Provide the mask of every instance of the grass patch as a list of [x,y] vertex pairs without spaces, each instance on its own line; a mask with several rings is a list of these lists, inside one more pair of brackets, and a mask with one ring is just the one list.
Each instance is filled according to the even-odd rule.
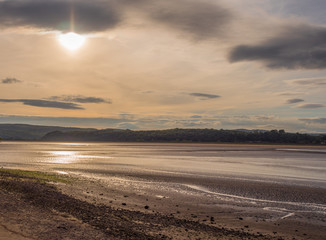
[[0,177],[3,178],[9,178],[13,179],[13,178],[17,179],[26,180],[32,180],[40,182],[52,182],[69,183],[70,181],[65,177],[61,176],[57,174],[52,174],[35,171],[31,171],[15,169],[7,169],[1,168],[0,171]]

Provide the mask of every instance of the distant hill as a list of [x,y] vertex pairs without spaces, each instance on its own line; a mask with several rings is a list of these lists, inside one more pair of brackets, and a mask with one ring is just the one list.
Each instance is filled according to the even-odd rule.
[[311,134],[288,133],[283,130],[252,130],[240,129],[236,130],[196,129],[180,129],[156,130],[138,131],[115,129],[107,129],[99,130],[92,128],[58,127],[59,126],[45,126],[21,124],[0,124],[0,139],[7,140],[32,140],[53,141],[100,142],[195,142],[234,143],[264,143],[287,144],[326,144],[326,134],[313,135]]
[[228,143],[252,143],[297,144],[325,144],[326,140],[326,135],[319,135],[315,136],[307,134],[293,133],[288,133],[283,130],[259,131],[227,130],[205,129],[177,129],[159,130],[139,131],[110,129],[103,129],[105,130],[85,131],[70,131],[66,132],[58,131],[51,132],[45,135],[41,140],[48,141],[71,141],[88,142],[92,141],[105,142],[205,142]]
[[49,126],[30,125],[24,124],[0,124],[0,137],[4,140],[39,140],[45,135],[50,132],[57,131],[65,132],[70,131],[93,131],[97,129],[91,128],[74,128],[70,127],[66,128],[67,127]]

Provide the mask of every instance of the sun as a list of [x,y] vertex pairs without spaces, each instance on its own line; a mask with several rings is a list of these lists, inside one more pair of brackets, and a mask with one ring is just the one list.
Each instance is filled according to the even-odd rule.
[[77,34],[73,32],[68,32],[70,33],[60,34],[58,37],[58,39],[61,45],[71,51],[77,50],[78,49],[83,46],[84,42],[85,44],[86,39],[84,36]]

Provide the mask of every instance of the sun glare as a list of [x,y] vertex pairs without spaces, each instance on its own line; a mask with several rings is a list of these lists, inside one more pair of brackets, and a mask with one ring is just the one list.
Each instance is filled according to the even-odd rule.
[[61,45],[71,51],[79,49],[85,42],[85,40],[86,40],[84,36],[77,34],[73,32],[71,32],[64,34],[60,34],[58,37],[58,39]]

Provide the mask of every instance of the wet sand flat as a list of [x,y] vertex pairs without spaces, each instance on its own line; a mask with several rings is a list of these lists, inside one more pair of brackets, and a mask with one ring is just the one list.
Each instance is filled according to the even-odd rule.
[[[2,226],[8,231],[4,233],[14,233],[19,236],[31,239],[258,239],[277,239],[272,236],[252,233],[235,229],[214,226],[216,221],[212,218],[209,224],[200,223],[199,221],[189,220],[153,211],[147,204],[142,211],[128,208],[127,203],[123,203],[124,208],[115,207],[111,204],[107,203],[101,203],[95,200],[88,201],[81,199],[82,195],[77,188],[85,185],[89,180],[86,181],[69,178],[75,184],[60,184],[61,187],[68,186],[69,194],[61,190],[52,182],[43,183],[40,177],[35,178],[22,174],[18,174],[1,170],[0,175],[0,206],[2,210],[0,221]],[[96,192],[99,186],[93,182],[92,189]]]
[[[0,151],[8,158],[0,157],[2,166],[9,168],[17,167],[55,173],[62,176],[68,176],[77,179],[73,184],[59,185],[59,189],[62,193],[82,201],[97,205],[101,204],[116,209],[164,216],[192,222],[222,230],[224,229],[241,233],[251,234],[251,239],[260,239],[260,235],[270,238],[291,239],[323,239],[326,235],[325,229],[326,205],[326,152],[325,147],[256,145],[186,144],[105,144],[43,143],[15,144],[8,143],[7,146],[0,146]],[[196,239],[196,230],[190,230],[178,235],[179,228],[171,224],[173,230],[159,230],[160,234],[176,239]],[[214,235],[208,235],[208,239],[212,239]]]
[[[147,205],[152,213],[159,213],[206,224],[212,224],[221,228],[232,229],[247,232],[278,236],[287,239],[321,239],[326,235],[325,228],[326,190],[322,188],[317,188],[301,186],[288,186],[277,183],[270,183],[229,179],[197,177],[177,177],[169,175],[146,175],[116,172],[102,173],[106,177],[100,178],[97,171],[92,181],[83,184],[83,188],[79,189],[80,198],[103,204],[108,203],[116,207],[142,211]],[[65,189],[68,193],[73,191]]]

